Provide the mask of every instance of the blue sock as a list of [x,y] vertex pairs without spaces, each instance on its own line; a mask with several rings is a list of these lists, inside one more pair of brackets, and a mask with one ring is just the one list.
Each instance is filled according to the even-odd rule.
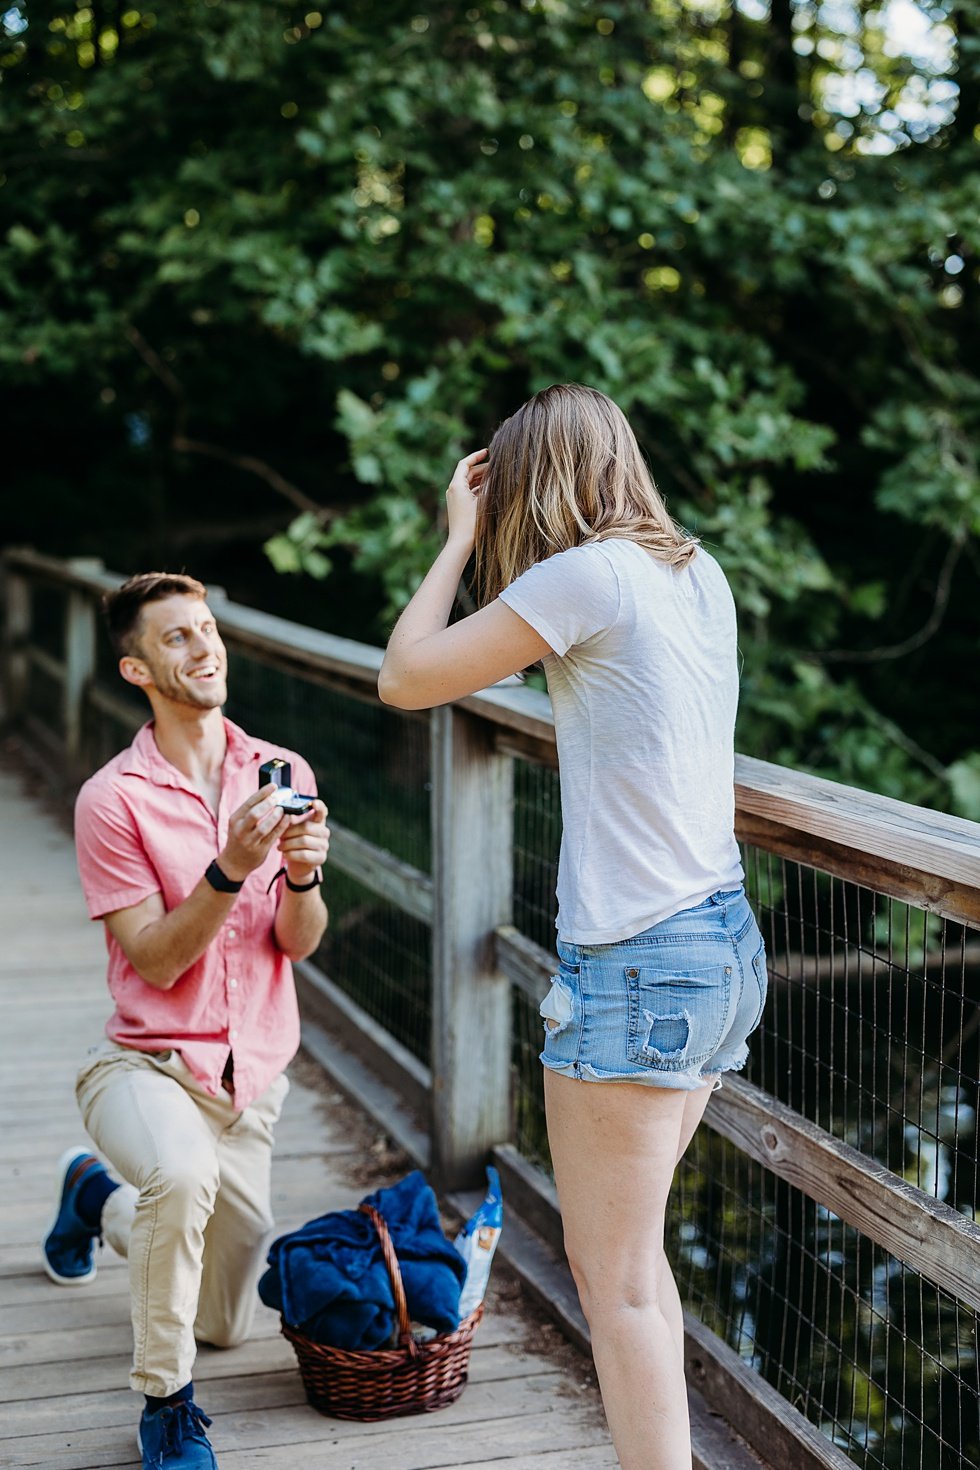
[[78,1212],[85,1224],[90,1226],[93,1232],[99,1230],[102,1212],[106,1199],[119,1187],[119,1183],[111,1178],[101,1170],[92,1170],[90,1176],[83,1181],[79,1189],[76,1205]]
[[166,1406],[190,1400],[193,1396],[193,1381],[190,1382],[169,1396],[161,1398],[145,1395],[147,1414],[154,1414]]

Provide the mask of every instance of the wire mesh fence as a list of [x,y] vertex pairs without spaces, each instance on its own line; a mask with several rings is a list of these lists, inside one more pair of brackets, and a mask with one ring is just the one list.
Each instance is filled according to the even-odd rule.
[[252,733],[297,751],[311,763],[331,818],[424,872],[431,871],[429,726],[427,716],[408,714],[334,690],[241,653],[230,654],[228,716]]
[[323,941],[312,960],[382,1028],[428,1065],[431,1059],[431,1007],[432,985],[431,932],[428,926],[374,893],[368,887],[333,868],[329,874],[327,898],[331,919]]
[[518,759],[514,764],[514,839],[513,923],[522,933],[550,952],[554,948],[557,905],[555,894],[561,829],[560,792],[558,771]]
[[543,1025],[537,1007],[520,987],[514,986],[512,990],[513,1022],[512,1063],[512,1090],[511,1101],[515,1146],[527,1160],[550,1174],[551,1168],[544,1109],[543,1072],[539,1059],[543,1038]]
[[862,887],[753,849],[746,849],[747,886],[767,942],[770,994],[762,1026],[752,1046],[751,1079],[799,1112],[939,1200],[974,1218],[978,1205],[978,1113],[980,1109],[980,934]]
[[37,726],[46,731],[57,741],[64,738],[64,718],[62,688],[62,682],[47,669],[33,663],[28,674],[26,697],[29,701],[32,717]]
[[668,1221],[668,1248],[685,1306],[720,1336],[865,1470],[965,1470],[980,1463],[977,1321],[973,1313],[717,1135],[701,1129],[680,1167]]
[[[431,868],[429,724],[426,716],[412,716],[326,687],[237,652],[230,657],[228,715],[254,734],[263,735],[302,754],[312,766],[331,821],[339,823],[424,872]],[[334,866],[329,872],[325,893],[332,918],[315,963],[376,1022],[427,1064],[431,1053],[431,936],[428,927]]]

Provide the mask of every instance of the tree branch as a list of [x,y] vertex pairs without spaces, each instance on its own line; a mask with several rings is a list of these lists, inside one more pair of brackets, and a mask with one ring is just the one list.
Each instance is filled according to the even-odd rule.
[[176,402],[175,425],[170,444],[175,452],[206,456],[258,476],[299,510],[314,515],[320,524],[326,524],[338,514],[337,510],[319,504],[270,465],[254,456],[239,453],[208,442],[189,438],[185,432],[187,412],[187,394],[183,385],[170,368],[134,325],[128,324],[126,328],[127,339]]
[[193,440],[175,432],[171,442],[174,450],[181,453],[202,455],[236,467],[262,479],[301,511],[313,514],[321,524],[325,524],[338,513],[314,501],[271,466],[254,456],[241,454],[204,441]]
[[813,652],[806,655],[817,662],[836,663],[848,662],[867,663],[902,657],[920,648],[934,636],[943,622],[948,605],[953,575],[967,539],[966,526],[961,526],[952,538],[937,581],[933,608],[925,624],[914,634],[899,643],[865,650],[846,650],[836,649]]

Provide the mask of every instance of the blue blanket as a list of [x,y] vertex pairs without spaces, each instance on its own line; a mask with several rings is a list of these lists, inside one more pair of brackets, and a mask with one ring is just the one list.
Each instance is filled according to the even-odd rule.
[[[329,1213],[274,1241],[268,1256],[269,1268],[259,1281],[259,1295],[266,1305],[281,1312],[286,1321],[312,1340],[344,1348],[378,1348],[390,1341],[397,1327],[394,1297],[375,1228],[368,1216],[353,1210]],[[386,1220],[400,1265],[410,1318],[441,1332],[452,1331],[459,1323],[459,1296],[467,1265],[443,1232],[434,1193],[418,1170],[396,1183],[365,1198]]]

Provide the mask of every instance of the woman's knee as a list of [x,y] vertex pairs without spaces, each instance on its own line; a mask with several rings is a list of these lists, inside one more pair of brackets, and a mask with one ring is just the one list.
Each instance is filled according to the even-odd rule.
[[602,1319],[660,1308],[662,1272],[660,1258],[650,1255],[644,1261],[634,1252],[619,1262],[598,1256],[587,1250],[579,1251],[566,1239],[566,1254],[584,1314],[591,1328]]

